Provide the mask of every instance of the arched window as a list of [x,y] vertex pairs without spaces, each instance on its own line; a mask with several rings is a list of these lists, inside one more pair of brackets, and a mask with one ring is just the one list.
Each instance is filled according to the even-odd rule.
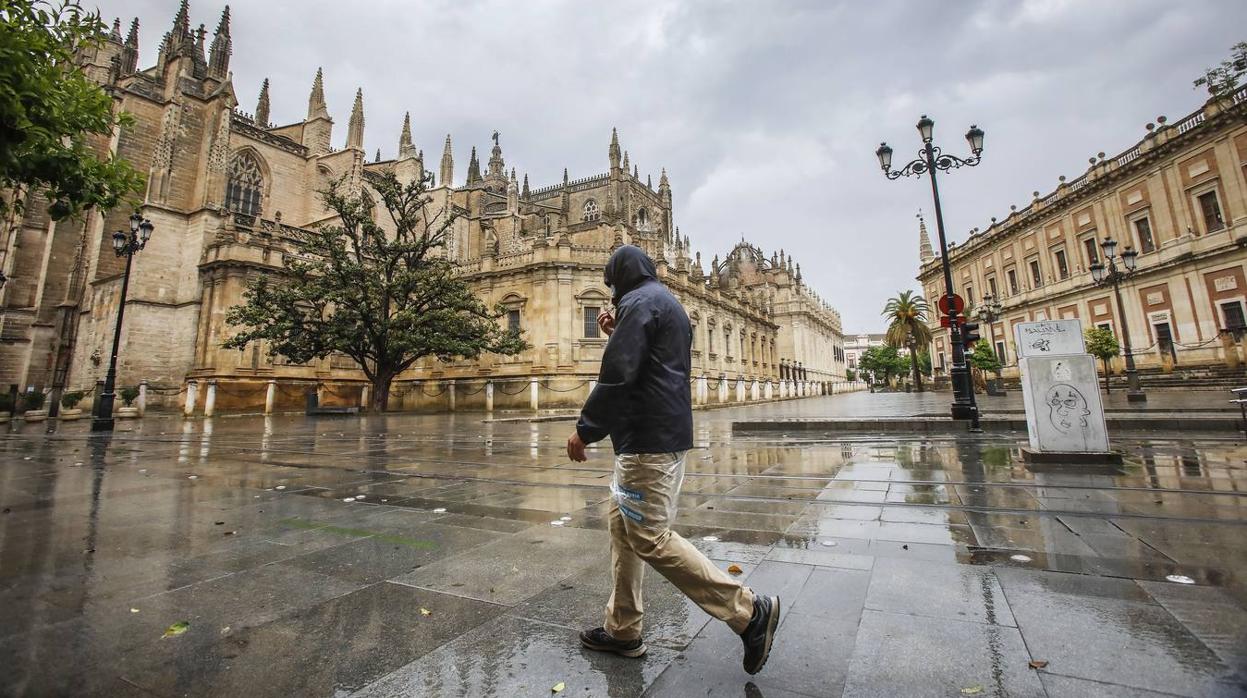
[[650,227],[649,224],[649,218],[647,210],[643,207],[637,210],[635,218],[635,227],[641,231],[648,231]]
[[255,155],[249,151],[242,151],[235,154],[230,165],[226,194],[226,205],[229,210],[249,216],[259,217],[262,210],[263,188],[263,176],[260,164]]
[[601,213],[596,200],[591,198],[586,201],[583,206],[583,212],[582,221],[596,221],[600,219]]

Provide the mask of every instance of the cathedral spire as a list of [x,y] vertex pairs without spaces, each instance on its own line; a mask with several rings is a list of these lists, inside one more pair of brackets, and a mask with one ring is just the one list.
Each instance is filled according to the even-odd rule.
[[500,135],[496,129],[491,136],[494,143],[488,165],[488,172],[487,176],[497,179],[506,179],[505,162],[502,156],[502,151],[500,145]]
[[920,261],[924,264],[934,258],[933,250],[922,213],[920,210],[917,216],[920,223]]
[[623,154],[622,168],[626,173],[630,167],[629,153],[625,150]]
[[118,43],[122,43],[120,18],[116,17],[113,24],[112,29],[109,36],[109,40]]
[[528,175],[526,172],[523,177],[523,182],[522,187],[521,194],[523,198],[528,199],[530,195],[530,191]]
[[230,34],[230,9],[227,4],[223,11],[212,43],[209,64],[209,76],[223,80],[227,77],[229,70],[229,62],[232,51],[232,42]]
[[322,69],[318,67],[309,98],[309,103],[307,115],[307,120],[318,118],[330,119],[325,100]]
[[478,182],[481,178],[478,159],[475,146],[472,146],[471,151],[467,176],[467,184],[472,184]]
[[410,112],[406,112],[400,136],[398,159],[400,160],[416,156],[416,150],[412,142],[410,119]]
[[439,176],[439,180],[444,186],[453,187],[453,161],[451,135],[447,134],[445,141],[443,154],[441,159]]
[[363,140],[364,122],[362,88],[357,88],[355,99],[348,125],[346,148],[362,148]]
[[381,152],[379,148],[377,148],[374,159],[374,162],[380,162],[381,160]]
[[610,144],[608,151],[611,169],[616,171],[620,166],[620,147],[617,133],[617,129],[613,127]]
[[196,77],[202,77],[203,73],[199,72],[199,69],[206,67],[207,63],[205,48],[206,27],[201,23],[195,32],[194,54],[193,55],[196,68]]
[[255,124],[261,128],[267,128],[269,125],[270,109],[269,86],[269,81],[266,77],[263,82],[259,95],[255,112]]
[[136,17],[131,23],[128,35],[125,41],[121,55],[121,73],[124,75],[129,75],[137,72],[138,50],[138,37],[139,21]]

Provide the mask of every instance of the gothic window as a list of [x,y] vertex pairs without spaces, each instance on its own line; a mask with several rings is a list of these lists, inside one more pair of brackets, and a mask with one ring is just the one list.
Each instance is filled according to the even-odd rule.
[[255,155],[247,150],[234,154],[230,165],[226,193],[226,205],[229,210],[249,216],[259,217],[262,209],[263,187],[263,176],[260,164]]
[[637,212],[635,218],[635,227],[640,231],[647,231],[650,229],[649,218],[647,210],[642,207]]
[[586,201],[583,206],[583,212],[582,221],[595,221],[600,220],[601,213],[596,200],[591,198]]

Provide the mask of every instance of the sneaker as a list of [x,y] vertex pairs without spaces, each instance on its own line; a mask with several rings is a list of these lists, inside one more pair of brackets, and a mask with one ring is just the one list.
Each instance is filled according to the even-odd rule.
[[755,596],[753,617],[741,636],[744,646],[743,669],[752,676],[761,670],[767,661],[780,615],[780,597]]
[[603,626],[580,632],[580,640],[583,646],[591,650],[614,653],[625,657],[636,658],[646,654],[647,648],[640,638],[628,641],[615,639],[604,630]]

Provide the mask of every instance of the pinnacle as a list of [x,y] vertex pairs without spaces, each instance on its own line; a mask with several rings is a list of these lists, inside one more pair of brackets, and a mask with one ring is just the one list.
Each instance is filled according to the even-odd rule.
[[222,13],[218,26],[216,30],[216,34],[224,34],[225,36],[229,36],[230,26],[230,9],[229,5],[226,5]]

